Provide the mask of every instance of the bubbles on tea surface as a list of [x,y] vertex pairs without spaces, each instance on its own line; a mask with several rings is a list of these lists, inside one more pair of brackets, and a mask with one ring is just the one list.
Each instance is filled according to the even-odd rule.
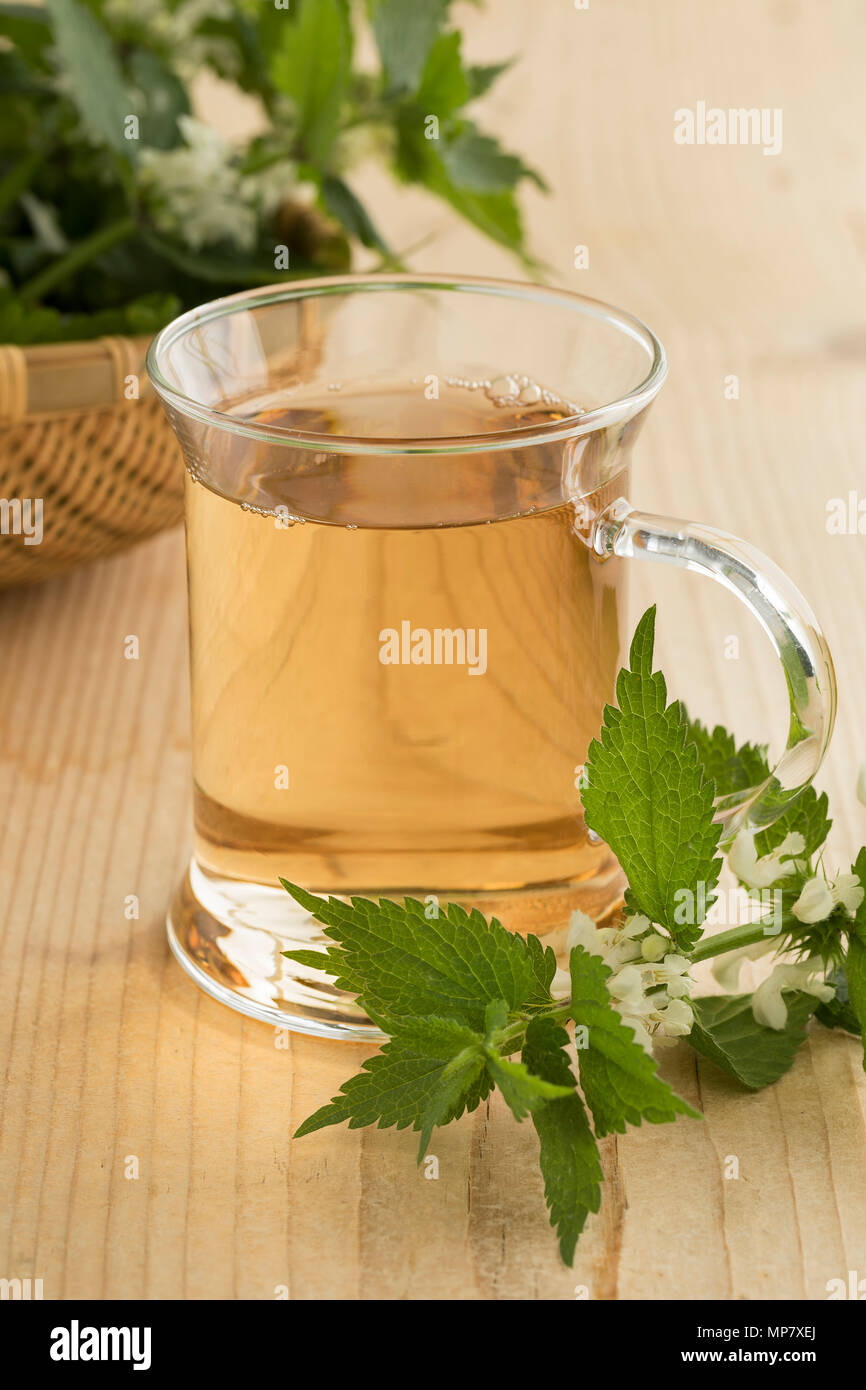
[[487,397],[495,402],[503,402],[510,401],[518,397],[520,393],[520,386],[513,376],[501,376],[490,383],[486,390]]
[[462,377],[450,376],[445,378],[446,384],[457,390],[481,391],[496,408],[508,408],[542,406],[546,412],[559,414],[563,417],[585,414],[582,408],[551,390],[542,387],[532,378],[523,373],[515,371],[503,373],[492,379],[476,380]]

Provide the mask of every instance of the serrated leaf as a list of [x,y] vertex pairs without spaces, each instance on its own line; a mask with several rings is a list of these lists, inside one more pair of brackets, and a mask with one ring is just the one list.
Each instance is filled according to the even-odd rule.
[[388,92],[415,91],[429,54],[438,35],[451,0],[375,0],[371,0],[372,28],[385,75]]
[[[850,1005],[859,1021],[864,1041],[864,1070],[866,1070],[866,897],[857,910],[850,932],[845,968]],[[853,869],[866,890],[866,846],[860,850]]]
[[[432,1017],[396,1020],[377,1019],[392,1035],[379,1052],[362,1063],[362,1071],[343,1084],[338,1095],[305,1120],[294,1134],[296,1139],[323,1127],[348,1121],[350,1129],[375,1124],[380,1128],[423,1128],[432,1113],[442,1116],[431,1123],[443,1123],[477,1107],[491,1089],[484,1073],[483,1038],[451,1019]],[[481,1065],[462,1073],[463,1089],[455,1094],[452,1073],[442,1081],[449,1063],[468,1051],[477,1055]]]
[[752,1012],[752,995],[730,996],[713,996],[692,1000],[696,1023],[687,1039],[693,1048],[749,1089],[758,1090],[774,1083],[791,1068],[797,1052],[806,1037],[806,1026],[818,1003],[817,997],[801,991],[787,991],[782,995],[787,1007],[787,1025],[780,1031],[757,1023]]
[[485,1050],[488,1073],[505,1100],[516,1120],[520,1121],[546,1102],[567,1096],[574,1087],[574,1078],[566,1085],[549,1082],[537,1075],[533,1075],[524,1063],[503,1058],[488,1046]]
[[458,188],[450,178],[442,160],[438,155],[434,155],[424,164],[420,166],[414,176],[432,192],[450,204],[456,211],[485,235],[519,255],[527,264],[531,263],[525,252],[522,220],[514,192],[510,191],[482,194]]
[[468,77],[462,66],[461,51],[461,34],[457,31],[439,36],[428,55],[413,104],[422,118],[434,114],[441,122],[465,104],[470,99],[470,87]]
[[[338,986],[358,996],[365,1010],[389,1016],[444,1015],[482,1031],[488,1002],[503,999],[510,1010],[516,1010],[537,986],[534,964],[523,938],[507,932],[495,918],[489,925],[477,910],[469,914],[455,904],[440,906],[437,918],[426,917],[424,904],[407,897],[401,905],[384,898],[376,902],[354,897],[349,905],[334,897],[325,900],[281,879],[286,891],[324,925],[326,935],[337,944],[319,957],[317,967],[335,976]],[[311,965],[310,952],[286,952],[287,957]]]
[[789,833],[796,832],[803,835],[805,843],[804,856],[810,858],[822,847],[828,836],[832,823],[828,815],[828,798],[825,792],[819,796],[810,784],[799,795],[794,803],[771,825],[755,836],[755,845],[759,856],[767,855],[781,843]]
[[485,1058],[477,1048],[469,1046],[452,1059],[443,1070],[436,1088],[421,1118],[418,1153],[417,1157],[419,1165],[423,1160],[434,1128],[446,1123],[458,1113],[462,1113],[469,1098],[477,1093],[479,1084],[485,1080]]
[[308,160],[322,169],[326,168],[339,125],[341,106],[348,89],[351,66],[352,36],[346,9],[338,0],[303,0],[299,16],[281,29],[282,44],[271,59],[271,76],[276,87],[293,101],[297,117],[296,140]]
[[706,776],[715,782],[715,794],[720,797],[746,790],[763,782],[769,775],[766,745],[743,744],[738,747],[734,736],[720,724],[710,730],[698,720],[690,720],[688,724],[688,737],[696,746]]
[[[600,1210],[602,1170],[597,1146],[581,1099],[575,1090],[568,1096],[551,1101],[533,1111],[532,1118],[540,1143],[540,1162],[551,1225],[557,1230],[561,1255],[567,1265],[572,1265],[577,1242],[589,1213]],[[539,1017],[529,1022],[521,1059],[532,1073],[548,1081],[565,1086],[573,1085],[574,1078],[565,1049],[569,1041],[566,1031],[549,1017]]]
[[633,1030],[627,1027],[612,1003],[606,983],[612,972],[601,958],[578,946],[571,950],[570,969],[572,986],[571,1015],[576,1025],[587,1028],[587,1047],[577,1049],[581,1086],[594,1120],[596,1134],[601,1136],[614,1132],[624,1133],[627,1124],[638,1125],[644,1120],[653,1123],[670,1122],[680,1113],[700,1119],[699,1114],[673,1091],[658,1075],[655,1061],[635,1039]]
[[526,1008],[544,1007],[550,1004],[551,998],[550,988],[557,969],[556,955],[551,946],[544,946],[537,936],[530,934],[524,939],[533,977],[532,987],[524,1002]]
[[161,149],[170,149],[183,142],[177,120],[179,116],[190,112],[190,103],[186,89],[181,81],[156,53],[144,48],[135,48],[129,56],[128,69],[140,97],[137,108],[140,112],[141,139],[144,144]]
[[57,57],[68,86],[69,93],[91,137],[132,158],[135,153],[135,142],[125,140],[124,120],[133,110],[125,85],[121,68],[108,34],[90,10],[76,0],[45,0],[51,17]]
[[491,1000],[485,1007],[484,1026],[485,1035],[490,1039],[491,1035],[506,1026],[508,1019],[508,1006],[504,1000]]
[[135,140],[125,140],[124,122],[132,107],[113,45],[97,18],[77,0],[45,0],[53,29],[58,61],[68,84],[68,90],[89,135],[131,158],[136,155]]
[[512,60],[507,60],[502,62],[485,65],[471,65],[464,70],[469,89],[469,99],[473,100],[486,93],[502,74],[512,66]]
[[688,738],[684,712],[677,701],[668,706],[664,676],[652,670],[655,606],[640,618],[631,646],[629,668],[620,671],[617,682],[618,708],[606,706],[602,734],[589,745],[582,799],[587,824],[608,843],[628,878],[627,906],[665,927],[681,949],[687,950],[700,937],[700,926],[718,880],[722,860],[715,857],[721,829],[714,821],[713,785],[705,777],[695,744]]
[[525,164],[518,156],[503,150],[496,139],[467,124],[456,137],[443,145],[441,156],[449,177],[456,188],[482,194],[508,191],[523,178],[528,177],[544,190],[545,184],[539,175]]

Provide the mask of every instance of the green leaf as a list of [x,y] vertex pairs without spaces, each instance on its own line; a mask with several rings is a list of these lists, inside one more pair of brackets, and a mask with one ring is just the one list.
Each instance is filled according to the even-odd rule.
[[486,65],[471,65],[464,70],[469,89],[469,100],[473,100],[485,94],[501,75],[511,67],[513,60],[507,60],[502,62]]
[[525,1008],[544,1007],[551,1003],[550,988],[557,969],[556,955],[551,946],[545,947],[536,935],[530,934],[524,939],[533,976],[532,988],[524,1001]]
[[696,746],[706,776],[714,781],[716,796],[722,797],[748,789],[761,783],[769,777],[766,745],[744,744],[738,747],[734,736],[721,725],[716,725],[711,732],[698,720],[688,721],[688,737]]
[[[569,1267],[573,1262],[575,1248],[588,1214],[600,1210],[602,1170],[596,1142],[580,1097],[574,1090],[570,1095],[549,1102],[533,1110],[532,1118],[540,1143],[540,1163],[551,1224],[557,1231],[562,1258]],[[529,1022],[521,1059],[532,1073],[550,1082],[565,1086],[573,1085],[574,1078],[565,1049],[568,1043],[568,1033],[549,1017],[539,1017]]]
[[21,345],[52,342],[84,340],[106,335],[131,336],[151,336],[178,314],[182,306],[177,296],[157,293],[147,294],[119,308],[105,310],[92,314],[65,315],[53,308],[25,303],[19,299],[0,292],[0,342]]
[[470,99],[470,83],[462,65],[460,32],[455,31],[439,37],[429,52],[413,104],[422,119],[434,114],[441,122],[464,105]]
[[357,238],[366,247],[378,250],[383,254],[390,255],[389,248],[376,227],[366,209],[348,185],[336,175],[328,174],[323,178],[321,188],[322,198],[326,208],[342,225],[349,233]]
[[438,142],[425,142],[422,135],[419,142],[414,126],[411,134],[404,123],[399,128],[400,141],[397,165],[403,176],[420,183],[446,202],[487,237],[520,256],[526,265],[533,264],[525,252],[522,221],[518,205],[513,191],[481,194],[457,187],[450,178],[440,155],[428,148]]
[[[847,956],[845,966],[850,1004],[860,1024],[861,1033],[864,1037],[864,1070],[866,1070],[866,897],[858,909],[850,931]],[[866,846],[860,850],[853,868],[863,887],[866,888]]]
[[813,786],[808,785],[784,814],[754,838],[759,857],[768,854],[780,844],[789,833],[797,832],[803,835],[805,842],[804,856],[810,858],[820,849],[827,839],[832,823],[827,814],[828,798],[826,793],[818,795]]
[[863,1032],[859,1019],[850,1003],[847,977],[843,968],[838,968],[827,976],[827,981],[835,990],[835,997],[827,1002],[820,1002],[815,1010],[814,1017],[829,1029],[840,1028],[859,1038]]
[[[432,1017],[423,1019],[379,1020],[392,1035],[380,1052],[364,1061],[361,1072],[344,1083],[338,1095],[303,1122],[294,1135],[296,1139],[323,1127],[348,1121],[350,1129],[375,1124],[380,1128],[410,1126],[429,1135],[433,1125],[443,1123],[475,1108],[491,1090],[484,1074],[483,1037],[449,1019]],[[468,1052],[476,1057],[479,1064],[447,1072],[450,1063]],[[455,1076],[459,1074],[460,1084],[455,1088]]]
[[578,1049],[580,1080],[586,1101],[593,1115],[596,1134],[624,1133],[627,1124],[662,1123],[674,1120],[679,1113],[699,1118],[699,1114],[675,1093],[657,1074],[656,1063],[635,1039],[633,1030],[625,1025],[611,1000],[605,983],[612,973],[600,957],[589,953],[582,947],[575,947],[569,956],[572,987],[571,1015],[576,1025],[587,1028],[587,1047]]
[[681,949],[687,950],[700,937],[700,926],[718,880],[721,860],[715,856],[721,829],[714,821],[713,783],[706,779],[678,701],[668,706],[664,675],[652,671],[655,613],[654,605],[641,617],[631,645],[630,667],[619,672],[616,689],[619,708],[606,706],[601,736],[590,744],[582,797],[587,824],[608,843],[628,878],[627,906],[666,928]]
[[786,1028],[779,1030],[771,1029],[756,1022],[752,1013],[752,995],[707,997],[692,1001],[696,1022],[687,1039],[693,1048],[749,1089],[759,1090],[775,1082],[790,1069],[799,1048],[806,1039],[805,1028],[819,1001],[813,996],[802,991],[786,991],[783,996],[788,1012]]
[[134,111],[124,83],[122,71],[109,36],[92,12],[76,0],[45,0],[51,17],[58,60],[72,99],[90,136],[132,159],[136,155],[135,142],[125,140],[124,121]]
[[271,262],[257,261],[250,257],[230,255],[221,256],[202,251],[193,251],[178,245],[167,237],[142,228],[140,235],[147,247],[182,273],[199,280],[225,286],[257,286],[303,278],[314,272],[310,266],[297,266],[289,271],[277,271]]
[[481,1086],[486,1084],[485,1057],[472,1046],[466,1048],[450,1061],[441,1074],[437,1087],[428,1104],[421,1119],[417,1162],[421,1163],[425,1157],[433,1129],[446,1123],[467,1109],[475,1108],[481,1098]]
[[496,139],[485,134],[468,124],[453,140],[445,144],[442,151],[442,159],[451,181],[459,189],[483,194],[501,192],[511,189],[521,178],[529,177],[542,189],[546,187],[540,176],[522,162],[519,157],[503,150]]
[[294,102],[298,123],[296,141],[303,156],[324,170],[327,166],[339,125],[342,104],[348,90],[351,67],[351,30],[345,7],[336,0],[304,0],[298,18],[281,31],[282,45],[271,60],[271,73],[274,85]]
[[428,56],[439,33],[451,0],[372,0],[371,6],[373,30],[386,80],[387,92],[414,91],[417,87]]
[[[859,1022],[861,1035],[866,1035],[866,942],[860,934],[851,934],[845,967],[848,986],[850,1005]],[[864,1070],[866,1070],[866,1036],[864,1036]]]
[[566,1085],[546,1081],[538,1075],[533,1075],[524,1063],[506,1059],[497,1054],[489,1045],[485,1049],[488,1074],[500,1091],[516,1119],[521,1122],[528,1113],[533,1112],[545,1102],[569,1095],[575,1084],[573,1076]]
[[129,60],[129,72],[140,96],[136,109],[140,112],[140,134],[143,145],[164,149],[173,148],[182,142],[177,118],[191,110],[186,89],[178,77],[155,53],[143,48],[137,48],[131,54]]
[[0,3],[0,25],[5,39],[9,40],[29,63],[42,67],[46,48],[50,42],[51,34],[46,9],[31,3]]
[[[338,944],[319,956],[317,967],[335,975],[339,987],[357,995],[366,1010],[389,1016],[441,1014],[480,1030],[484,1028],[487,1003],[503,999],[510,1010],[516,1010],[539,985],[529,948],[519,935],[508,933],[495,918],[489,925],[477,910],[469,914],[455,904],[439,907],[437,917],[427,918],[424,904],[408,897],[401,905],[384,898],[376,902],[356,897],[348,904],[336,898],[323,899],[281,879],[288,893],[324,925],[326,935]],[[287,957],[311,965],[310,952],[286,952]]]

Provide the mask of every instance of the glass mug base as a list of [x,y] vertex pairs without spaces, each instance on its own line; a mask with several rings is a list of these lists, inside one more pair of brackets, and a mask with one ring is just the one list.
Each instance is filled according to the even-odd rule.
[[[280,888],[217,876],[205,870],[193,856],[168,913],[167,932],[171,951],[189,976],[215,1000],[275,1027],[340,1040],[377,1040],[383,1036],[350,995],[336,988],[330,977],[285,959],[282,951],[321,948],[328,943],[320,925]],[[476,908],[487,918],[495,916],[510,930],[537,935],[555,950],[562,965],[570,913],[580,908],[602,925],[621,902],[624,879],[612,855],[589,877],[573,882],[511,890],[437,895],[442,902],[455,901],[468,910]],[[407,895],[425,900],[431,890],[415,889],[382,894],[398,900]]]

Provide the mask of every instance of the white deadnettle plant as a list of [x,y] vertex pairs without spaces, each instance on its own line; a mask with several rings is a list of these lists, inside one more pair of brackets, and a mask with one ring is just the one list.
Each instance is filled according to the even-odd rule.
[[[866,1021],[866,846],[849,874],[826,875],[815,862],[830,828],[826,796],[805,788],[778,831],[737,835],[728,858],[746,891],[759,901],[758,917],[718,932],[703,930],[721,870],[716,802],[762,771],[770,778],[763,749],[737,744],[721,726],[684,725],[682,706],[667,703],[665,679],[652,669],[654,608],[642,617],[617,684],[619,708],[607,707],[600,737],[590,745],[581,795],[587,825],[616,855],[628,884],[622,920],[599,929],[584,912],[572,913],[567,936],[569,971],[559,970],[539,937],[522,937],[450,903],[434,927],[420,902],[325,901],[284,880],[292,898],[321,922],[332,943],[325,952],[287,951],[293,961],[334,975],[389,1036],[381,1051],[300,1127],[295,1138],[333,1124],[415,1127],[422,1161],[434,1128],[478,1107],[495,1087],[518,1121],[530,1114],[537,1132],[545,1195],[567,1264],[588,1215],[598,1209],[603,1171],[596,1141],[646,1120],[657,1125],[695,1112],[658,1072],[652,1044],[682,1038],[714,1067],[752,1092],[772,1084],[791,1068],[811,1021],[861,1037]],[[690,966],[721,957],[718,976],[734,986],[743,960],[772,952],[774,969],[754,993],[693,994]],[[700,913],[700,921],[681,919],[682,892]],[[634,775],[635,759],[646,772],[646,749],[652,748],[653,779]],[[575,1052],[570,1054],[568,1024],[574,1024]]]
[[[843,908],[848,918],[853,918],[864,899],[864,890],[856,873],[838,873],[830,879],[825,873],[809,874],[804,837],[796,832],[789,833],[774,851],[758,857],[754,834],[742,829],[734,841],[727,860],[743,886],[751,893],[779,884],[797,874],[803,879],[799,894],[789,911],[803,925],[823,924],[838,907]],[[809,956],[796,960],[780,960],[769,975],[755,990],[752,1001],[752,1012],[756,1022],[780,1032],[787,1025],[787,1009],[782,995],[787,991],[802,991],[827,1004],[834,996],[836,988],[826,980],[826,964],[819,956]],[[725,990],[737,990],[742,964],[772,952],[783,954],[790,943],[785,939],[779,951],[779,941],[771,934],[766,939],[717,958],[713,966],[713,975]]]
[[[642,915],[626,916],[618,926],[599,929],[587,914],[577,910],[571,917],[567,940],[568,954],[576,946],[582,946],[591,954],[599,956],[612,972],[607,982],[607,990],[624,1023],[634,1031],[635,1037],[647,1053],[652,1051],[653,1040],[661,1041],[689,1035],[695,1020],[688,999],[693,986],[686,957],[671,950],[672,941],[656,932],[650,920]],[[567,972],[560,970],[554,980],[553,994],[567,995],[570,985]]]
[[805,841],[803,835],[796,832],[789,833],[775,850],[763,857],[758,856],[754,834],[744,828],[736,836],[728,856],[729,866],[746,889],[759,890],[770,887],[780,879],[794,874],[797,870],[797,857],[805,852]]
[[790,910],[802,923],[813,924],[825,920],[836,907],[842,906],[849,917],[853,917],[863,900],[864,891],[856,874],[839,872],[831,879],[821,876],[811,877],[805,882],[797,901]]
[[188,115],[180,115],[178,122],[185,144],[171,150],[143,149],[141,155],[142,180],[155,224],[162,233],[180,238],[193,250],[228,241],[240,250],[252,251],[262,220],[270,215],[291,188],[294,197],[297,192],[297,167],[289,161],[279,161],[255,173],[244,173],[239,166],[237,150],[212,127]]
[[[694,1023],[694,1012],[688,999],[694,988],[688,957],[671,950],[671,938],[658,932],[647,916],[625,916],[617,926],[599,929],[584,912],[572,913],[567,939],[567,954],[577,945],[600,957],[612,972],[606,987],[624,1023],[631,1028],[644,1050],[650,1052],[654,1043],[689,1035]],[[864,899],[864,890],[856,873],[810,874],[804,835],[791,831],[772,852],[759,856],[754,833],[741,829],[730,848],[727,863],[752,898],[799,875],[803,884],[790,912],[803,924],[823,923],[839,907],[852,919]],[[788,1012],[783,994],[797,990],[827,1004],[834,996],[834,986],[826,981],[826,965],[820,958],[784,959],[790,943],[768,932],[766,938],[718,956],[713,962],[712,975],[726,992],[736,993],[743,964],[774,952],[782,957],[752,995],[751,1009],[756,1023],[780,1032],[787,1026]],[[554,994],[565,998],[569,989],[568,971],[558,970],[553,985]],[[862,770],[857,790],[866,779]]]

